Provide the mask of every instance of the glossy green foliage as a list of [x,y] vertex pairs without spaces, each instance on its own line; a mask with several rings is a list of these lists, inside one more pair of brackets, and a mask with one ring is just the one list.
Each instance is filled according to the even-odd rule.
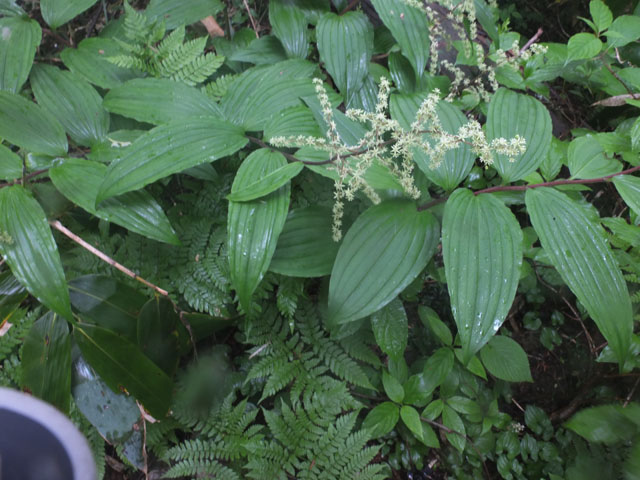
[[36,50],[40,43],[42,35],[41,29],[37,22],[20,16],[0,18],[0,89],[15,93],[19,92],[28,77],[35,56]]
[[18,178],[22,176],[23,170],[23,163],[21,158],[15,153],[8,148],[0,144],[0,178],[5,180]]
[[404,353],[407,345],[408,335],[408,322],[406,313],[401,301],[399,299],[395,299],[386,306],[371,315],[371,325],[377,343],[383,352],[396,359],[401,357]]
[[179,316],[169,299],[156,297],[145,304],[139,314],[137,326],[137,341],[143,353],[170,376],[174,374],[178,365],[179,355],[179,347],[178,343],[179,337],[178,329],[181,325]]
[[499,335],[492,338],[481,350],[481,358],[484,365],[491,374],[500,379],[512,382],[516,382],[533,381],[531,375],[528,359],[526,353],[516,341],[503,335]]
[[191,0],[187,7],[181,0],[151,0],[144,12],[147,17],[152,20],[159,20],[164,21],[166,28],[170,30],[182,25],[188,25],[198,21],[210,15],[214,16],[223,9],[223,4],[218,0]]
[[274,33],[283,45],[288,57],[306,59],[309,48],[309,31],[307,25],[308,22],[305,17],[305,12],[297,6],[295,1],[279,0],[269,1],[269,20]]
[[257,199],[265,196],[280,188],[301,172],[304,166],[300,161],[292,163],[284,164],[281,166],[250,183],[239,186],[227,196],[227,200],[235,202],[245,202]]
[[97,0],[41,0],[40,7],[43,18],[51,28],[56,29],[60,26],[86,10],[96,3]]

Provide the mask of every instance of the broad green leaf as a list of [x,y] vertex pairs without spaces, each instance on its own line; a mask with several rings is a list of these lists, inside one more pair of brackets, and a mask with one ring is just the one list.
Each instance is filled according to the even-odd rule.
[[159,419],[163,418],[169,409],[173,388],[173,384],[170,378],[146,356],[142,352],[139,347],[122,336],[104,328],[85,323],[79,323],[74,326],[74,337],[85,358],[112,390],[119,391],[122,386],[137,398],[153,416]]
[[402,384],[405,392],[405,397],[403,401],[406,404],[410,404],[416,406],[425,406],[431,399],[431,391],[428,391],[428,388],[424,374],[421,371],[420,373],[412,375]]
[[403,405],[400,410],[400,416],[403,422],[407,427],[419,440],[423,441],[423,433],[422,424],[419,413],[417,411],[413,406]]
[[20,16],[0,18],[0,90],[18,93],[27,79],[35,57],[36,49],[40,45],[42,34],[41,29],[36,21]]
[[455,360],[453,352],[451,348],[443,347],[435,351],[427,360],[423,369],[423,373],[425,380],[425,388],[427,392],[432,392],[445,381],[453,368]]
[[444,345],[452,345],[453,341],[453,336],[448,326],[443,322],[435,311],[429,307],[421,305],[418,308],[418,315],[425,326],[429,328]]
[[640,215],[640,177],[629,175],[620,175],[612,179],[614,184],[620,195],[633,211],[638,215]]
[[585,136],[574,139],[570,144],[568,148],[568,165],[573,179],[589,179],[602,177],[614,173],[619,172],[622,168],[622,164],[615,160],[607,158],[601,145],[593,136]]
[[[248,312],[251,302],[251,297],[267,270],[276,248],[278,238],[286,221],[290,198],[290,185],[287,183],[276,191],[261,199],[247,202],[229,202],[228,217],[228,251],[232,282],[235,288],[243,309]],[[242,189],[287,164],[286,159],[279,153],[264,148],[254,152],[245,159],[236,174],[231,190],[232,194]]]
[[264,130],[264,137],[265,141],[270,141],[273,137],[282,136],[286,137],[293,136],[302,135],[314,137],[322,137],[323,135],[318,124],[315,119],[313,114],[309,108],[302,105],[291,107],[276,114],[266,126]]
[[605,34],[608,38],[608,47],[619,47],[624,46],[640,38],[640,16],[634,15],[622,15],[615,18],[615,19]]
[[442,246],[448,290],[451,298],[451,306],[462,344],[464,364],[499,330],[513,302],[519,279],[522,260],[522,232],[516,218],[501,201],[488,194],[475,195],[468,189],[458,189],[450,196],[445,207],[442,232]]
[[486,134],[489,141],[501,137],[508,140],[518,134],[526,140],[526,151],[522,155],[515,157],[515,162],[510,162],[509,157],[496,153],[494,165],[502,178],[508,183],[520,180],[536,170],[545,159],[549,148],[552,136],[552,127],[549,113],[542,103],[530,96],[519,94],[501,87],[492,98],[488,110],[486,128]]
[[309,33],[307,25],[309,23],[303,10],[299,8],[294,0],[273,0],[268,3],[269,11],[269,22],[275,35],[283,45],[288,57],[295,58],[305,59],[309,49]]
[[[109,198],[101,203],[96,208],[96,196],[107,171],[106,165],[87,160],[74,158],[68,158],[61,164],[49,170],[49,174],[56,188],[71,201],[90,213],[104,220],[118,224],[132,231],[152,239],[176,245],[180,243],[168,219],[157,201],[147,192],[143,190],[126,193],[120,196]],[[77,187],[83,184],[83,188]]]
[[518,343],[512,339],[502,335],[494,337],[484,346],[480,352],[481,359],[487,370],[494,376],[500,379],[512,382],[532,382],[532,380],[529,363],[526,353]]
[[368,430],[372,439],[375,439],[383,436],[392,431],[399,419],[400,409],[397,405],[391,402],[383,402],[370,410],[363,422],[363,428]]
[[607,5],[601,0],[591,0],[589,5],[589,9],[591,17],[598,31],[602,32],[611,26],[613,20],[613,16],[611,11]]
[[281,111],[293,106],[302,104],[300,98],[315,94],[312,83],[309,79],[316,67],[312,63],[300,60],[290,60],[265,67],[254,67],[244,72],[231,84],[227,93],[222,99],[220,105],[225,116],[229,121],[242,126],[249,131],[263,130],[269,123],[271,119]]
[[400,93],[411,93],[415,91],[416,87],[416,77],[415,72],[409,61],[399,52],[392,52],[389,54],[388,61],[389,73],[394,83],[397,87]]
[[0,189],[0,232],[1,236],[0,249],[4,258],[10,267],[15,277],[42,303],[66,319],[72,319],[68,290],[57,247],[44,212],[38,202],[21,186],[11,186]]
[[16,0],[0,0],[0,14],[4,16],[26,16],[26,12],[19,6],[17,5]]
[[181,0],[151,0],[143,13],[151,20],[157,20],[164,21],[166,29],[171,30],[182,25],[189,25],[198,21],[208,16],[214,16],[223,9],[223,3],[219,0],[189,0],[188,6]]
[[242,62],[251,63],[257,65],[273,64],[287,60],[287,55],[280,41],[274,35],[267,35],[259,38],[255,38],[250,44],[245,47],[239,49],[229,56],[229,61],[236,62]]
[[33,67],[30,78],[31,85],[38,103],[59,120],[71,138],[80,145],[89,146],[96,142],[104,140],[109,130],[109,115],[102,106],[102,98],[98,93],[88,82],[68,71],[63,71],[56,67],[43,64]]
[[602,227],[586,214],[584,208],[559,191],[549,188],[527,189],[525,200],[533,226],[547,255],[566,283],[591,316],[615,353],[622,367],[629,348],[633,325],[631,304],[627,287],[617,263],[607,243],[606,235]]
[[91,83],[99,87],[106,89],[114,88],[128,80],[141,76],[140,72],[120,67],[106,59],[124,53],[118,43],[114,39],[93,37],[85,39],[79,43],[77,48],[67,48],[61,52],[60,57],[67,68],[77,75],[84,78]]
[[329,289],[328,315],[332,323],[344,323],[354,321],[376,312],[386,305],[411,283],[426,266],[434,252],[439,238],[439,230],[437,220],[429,212],[418,212],[413,202],[401,200],[391,200],[372,207],[359,216],[347,233],[341,245],[332,271]]
[[399,358],[403,355],[407,345],[408,335],[408,323],[407,316],[402,303],[397,297],[383,308],[371,315],[371,324],[376,342],[383,352],[394,358]]
[[455,448],[461,452],[464,450],[466,442],[465,434],[466,434],[464,423],[456,411],[448,405],[444,405],[442,413],[442,422],[444,426],[452,430],[457,433],[447,433],[445,434],[448,440]]
[[400,382],[396,378],[385,371],[383,371],[382,376],[382,381],[385,392],[388,398],[397,403],[401,403],[404,398],[404,390]]
[[318,50],[320,54],[320,58],[341,94],[348,99],[359,90],[368,74],[368,68],[373,49],[373,28],[365,15],[361,12],[350,11],[340,16],[333,13],[327,13],[320,18],[316,30]]
[[181,119],[187,120],[194,116],[203,116],[222,117],[221,111],[217,104],[206,95],[196,88],[174,80],[155,78],[140,78],[130,80],[108,92],[104,99],[104,107],[111,112],[135,119],[142,122],[147,122],[155,125],[172,122]]
[[0,179],[6,180],[15,179],[21,177],[23,172],[23,168],[22,159],[8,148],[0,144]]
[[138,314],[148,299],[141,293],[129,286],[111,277],[99,275],[85,275],[74,279],[69,282],[70,298],[73,309],[85,320],[123,335],[132,342],[136,341]]
[[256,179],[251,183],[246,184],[232,192],[227,197],[228,201],[243,202],[254,200],[265,196],[273,192],[278,189],[300,173],[304,166],[303,162],[292,162],[284,165],[270,172],[264,176]]
[[637,435],[638,431],[638,426],[629,421],[628,417],[624,415],[623,410],[620,406],[614,405],[604,405],[600,406],[587,408],[580,411],[564,424],[565,427],[575,432],[591,442],[610,444],[627,441]]
[[34,323],[24,340],[21,357],[22,385],[30,390],[32,394],[52,404],[65,413],[69,413],[71,389],[71,338],[66,320],[61,318],[52,312],[48,312]]
[[97,0],[40,0],[40,9],[44,20],[54,30],[63,24],[67,22],[86,10],[96,3]]
[[592,58],[599,54],[603,45],[600,39],[591,33],[578,33],[571,37],[568,42],[568,54],[567,61],[575,60],[588,59]]
[[319,206],[311,206],[293,210],[289,214],[278,240],[277,246],[268,270],[284,275],[304,278],[325,276],[330,274],[338,251],[339,244],[332,239],[332,216],[330,208]]
[[180,324],[180,318],[171,301],[165,297],[156,296],[144,305],[139,315],[137,325],[137,340],[142,352],[164,371],[168,375],[173,375],[178,365],[179,356],[178,331]]
[[[462,144],[457,148],[447,152],[441,162],[436,168],[432,168],[430,159],[422,150],[414,149],[414,160],[418,166],[430,180],[448,191],[455,189],[467,176],[473,166],[476,157],[468,144]],[[392,118],[398,121],[404,130],[410,130],[416,114],[426,94],[416,94],[392,94],[390,102],[390,110]],[[436,112],[444,130],[449,133],[456,134],[461,126],[467,123],[467,119],[458,108],[444,101],[437,104]],[[430,143],[434,142],[433,138],[425,133],[422,138]]]
[[0,91],[0,137],[33,153],[55,156],[65,155],[68,147],[67,140],[64,130],[56,118],[43,108],[21,96],[10,92]]
[[372,2],[381,19],[396,39],[404,56],[411,62],[416,78],[421,77],[430,55],[430,34],[431,28],[426,15],[415,7],[393,0],[373,0]]
[[194,117],[189,119],[159,126],[142,135],[123,151],[123,155],[109,166],[96,200],[98,204],[107,198],[138,189],[159,179],[203,163],[208,163],[232,154],[248,143],[240,128],[212,117]]

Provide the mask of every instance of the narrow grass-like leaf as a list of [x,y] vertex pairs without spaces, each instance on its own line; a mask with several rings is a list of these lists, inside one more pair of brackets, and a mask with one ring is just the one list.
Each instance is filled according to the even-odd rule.
[[514,92],[505,88],[500,88],[491,100],[487,116],[486,133],[489,141],[500,137],[510,139],[518,134],[526,140],[526,151],[522,155],[515,157],[515,162],[510,162],[507,156],[496,153],[494,165],[502,178],[507,182],[512,182],[522,179],[536,170],[545,159],[549,148],[552,136],[552,129],[551,120],[548,110],[539,101],[532,97]]
[[[286,220],[290,198],[290,186],[288,183],[264,198],[247,202],[229,202],[228,219],[228,233],[229,259],[232,281],[243,309],[248,311],[253,293],[267,271],[276,247],[278,239]],[[238,170],[232,186],[232,194],[255,182],[287,164],[286,159],[279,153],[264,148],[254,152],[246,158]]]
[[257,199],[266,195],[278,189],[300,173],[304,166],[303,162],[293,162],[282,166],[270,172],[264,176],[255,180],[254,182],[243,185],[227,196],[228,201],[240,202],[244,202]]
[[492,375],[500,379],[511,382],[532,382],[530,367],[526,352],[523,349],[516,341],[508,337],[501,335],[493,337],[480,351],[480,356],[485,367]]
[[640,215],[640,177],[629,175],[622,175],[613,178],[613,182],[620,195],[633,211],[638,215]]
[[31,85],[38,103],[58,119],[73,140],[80,145],[89,146],[96,142],[104,140],[109,130],[109,115],[102,105],[102,98],[94,88],[85,80],[68,71],[63,71],[53,66],[42,64],[34,67],[30,76]]
[[22,168],[23,170],[22,160],[19,156],[8,148],[0,144],[0,178],[4,180],[16,179],[22,176]]
[[104,98],[104,107],[111,112],[135,119],[139,121],[151,123],[156,125],[196,116],[202,116],[223,117],[217,104],[206,95],[196,88],[183,83],[167,79],[151,78],[141,78],[131,80],[111,90]]
[[10,92],[0,91],[0,137],[18,146],[35,153],[54,156],[60,156],[66,154],[68,144],[64,129],[54,116],[41,107],[21,96]]
[[401,200],[391,200],[372,207],[359,216],[347,233],[341,245],[332,271],[329,292],[329,317],[333,323],[344,323],[360,319],[377,311],[386,305],[411,283],[426,266],[434,252],[439,238],[439,227],[435,218],[428,212],[418,212],[413,202]]
[[27,79],[32,66],[36,51],[40,43],[42,35],[41,29],[36,21],[20,16],[0,18],[0,90],[18,93]]
[[310,206],[300,209],[292,210],[289,214],[278,240],[277,247],[268,270],[285,275],[304,278],[325,276],[330,274],[340,245],[332,240],[332,218],[331,211],[328,207],[316,206]]
[[476,352],[494,336],[504,321],[514,299],[519,278],[522,259],[522,232],[516,219],[509,209],[499,200],[488,194],[475,196],[469,189],[458,189],[449,198],[445,207],[442,232],[442,246],[448,290],[451,298],[451,307],[461,340],[463,355],[463,363],[467,363]]
[[309,33],[307,24],[309,23],[303,10],[300,9],[293,0],[273,0],[268,3],[269,9],[269,21],[272,27],[273,32],[280,41],[284,47],[288,57],[295,58],[305,59],[307,55],[309,47]]
[[170,405],[173,388],[173,383],[169,377],[147,357],[143,354],[139,347],[122,336],[104,328],[84,323],[79,323],[74,326],[74,337],[80,348],[84,357],[111,389],[117,392],[123,387],[139,400],[152,415],[159,419],[164,417]]
[[547,255],[560,274],[562,278],[586,309],[608,342],[622,366],[628,353],[633,327],[631,303],[627,287],[617,263],[606,241],[606,235],[602,227],[586,214],[583,208],[564,194],[552,188],[527,189],[525,198],[528,211],[534,228]]
[[234,153],[248,143],[241,128],[212,117],[196,117],[159,126],[141,136],[123,152],[122,157],[113,162],[108,169],[96,199],[98,203],[110,197],[141,188],[159,179],[203,163],[211,162]]
[[[104,220],[118,224],[132,231],[152,239],[176,245],[180,243],[168,219],[157,201],[147,192],[143,190],[128,192],[120,196],[107,199],[96,207],[96,196],[107,171],[107,167],[102,164],[83,159],[69,158],[62,164],[50,169],[49,174],[56,188],[71,201],[93,215]],[[82,184],[82,188],[77,187]]]
[[0,246],[3,256],[16,278],[42,303],[66,319],[72,319],[68,290],[57,247],[44,212],[38,202],[21,186],[13,186],[0,189],[0,232],[2,239]]
[[44,20],[52,29],[56,29],[61,25],[67,22],[86,10],[96,3],[97,0],[40,0],[40,9]]
[[166,29],[171,30],[182,25],[189,25],[208,16],[214,16],[223,9],[224,5],[220,0],[189,0],[188,9],[183,0],[151,0],[143,13],[151,20],[155,20],[164,21]]
[[61,318],[52,312],[48,312],[34,323],[24,340],[21,357],[22,363],[22,385],[28,388],[32,394],[52,404],[65,413],[69,412],[71,393],[71,338],[66,320]]

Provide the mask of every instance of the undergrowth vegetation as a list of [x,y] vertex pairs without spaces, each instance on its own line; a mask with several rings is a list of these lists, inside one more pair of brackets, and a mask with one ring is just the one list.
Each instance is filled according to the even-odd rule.
[[277,0],[263,3],[209,0],[176,1],[0,0],[0,279],[0,385],[29,391],[67,413],[90,441],[101,477],[113,478],[118,468],[126,478],[319,479],[481,478],[571,480],[640,478],[640,339],[636,333],[640,300],[640,6],[592,0],[564,41],[546,42],[542,28],[526,37],[509,29],[511,14],[519,26],[527,14],[489,0],[368,0]]

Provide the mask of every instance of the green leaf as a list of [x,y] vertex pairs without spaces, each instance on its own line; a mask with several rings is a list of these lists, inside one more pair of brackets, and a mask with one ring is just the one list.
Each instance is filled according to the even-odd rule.
[[96,3],[97,0],[40,0],[40,9],[44,20],[54,30],[63,24],[67,22],[86,10]]
[[123,151],[123,155],[109,166],[96,200],[98,204],[107,198],[140,188],[159,179],[203,163],[211,162],[232,154],[248,143],[240,128],[212,117],[194,117],[154,128],[141,136]]
[[602,32],[611,26],[613,20],[613,16],[611,11],[607,5],[601,0],[591,0],[589,6],[590,15],[593,20],[598,32]]
[[132,342],[137,340],[137,322],[139,312],[147,301],[147,297],[131,287],[111,277],[96,275],[85,275],[74,279],[69,282],[70,297],[73,310],[81,315],[84,320],[106,328],[122,335]]
[[309,32],[307,27],[308,21],[304,11],[299,8],[294,0],[273,0],[268,3],[269,9],[269,22],[273,30],[273,32],[283,45],[288,57],[304,59],[307,55],[309,47]]
[[512,162],[505,155],[497,154],[493,165],[507,184],[524,178],[531,173],[535,171],[546,158],[552,137],[552,129],[551,120],[548,110],[537,100],[530,96],[519,94],[504,88],[500,88],[493,97],[489,106],[487,117],[486,130],[487,139],[490,141],[497,138],[511,139],[518,134],[526,140],[526,151]]
[[385,392],[388,397],[393,401],[397,403],[401,403],[404,398],[404,390],[400,382],[396,378],[385,371],[383,371],[382,376],[382,381]]
[[280,188],[301,172],[305,165],[301,162],[292,162],[284,165],[275,169],[264,176],[256,179],[252,182],[244,185],[228,195],[227,197],[228,201],[243,202],[254,200],[265,196]]
[[[420,149],[413,149],[414,160],[420,169],[430,180],[448,191],[455,189],[467,176],[473,166],[476,157],[468,144],[463,144],[456,148],[447,152],[439,165],[435,168],[431,168],[431,159]],[[410,130],[416,114],[424,98],[424,94],[417,93],[415,94],[392,94],[390,102],[390,110],[392,118],[398,121],[404,130]],[[467,119],[458,108],[447,102],[441,101],[436,108],[436,112],[444,130],[449,133],[456,134],[461,126],[467,123]],[[434,141],[431,135],[425,134],[422,138],[433,145]]]
[[368,68],[373,49],[373,29],[366,16],[361,12],[350,11],[340,16],[333,13],[327,13],[320,18],[316,29],[317,45],[321,60],[339,90],[347,101],[347,108],[351,96],[359,91],[368,73]]
[[640,480],[640,440],[636,439],[633,443],[629,450],[627,458],[622,468],[623,470],[623,477],[627,480]]
[[452,333],[447,325],[443,322],[435,311],[429,307],[421,305],[418,308],[418,315],[425,326],[429,328],[443,344],[448,346],[452,345],[453,341]]
[[457,433],[445,433],[446,437],[451,444],[458,450],[461,452],[464,450],[466,443],[465,433],[466,434],[464,423],[456,411],[448,405],[444,405],[442,413],[442,422],[444,426],[452,430]]
[[393,0],[373,0],[372,3],[384,24],[389,29],[400,46],[402,53],[410,62],[417,78],[421,77],[430,55],[430,36],[431,27],[426,15],[415,7]]
[[425,382],[427,392],[432,392],[445,381],[453,368],[455,360],[453,352],[451,348],[443,347],[435,351],[427,360],[424,366],[423,371]]
[[383,436],[392,431],[399,419],[400,409],[397,405],[391,402],[384,402],[369,411],[363,422],[363,428],[369,431],[371,439],[375,439]]
[[140,72],[120,67],[109,61],[107,59],[124,53],[118,43],[114,39],[93,37],[80,42],[77,48],[67,48],[61,52],[60,57],[67,68],[77,75],[84,78],[92,84],[105,89],[110,89],[118,86],[130,79],[140,76]]
[[532,380],[529,363],[526,353],[518,343],[509,337],[500,335],[492,338],[486,346],[479,352],[483,363],[486,368],[491,374],[500,379],[512,382],[532,382]]
[[613,178],[612,180],[618,192],[623,199],[636,214],[640,216],[640,177],[629,175],[621,175]]
[[23,168],[22,159],[16,154],[6,147],[0,144],[0,179],[7,180],[21,178]]
[[445,207],[442,232],[442,246],[448,290],[451,298],[451,306],[462,344],[464,364],[498,331],[504,321],[514,299],[519,279],[522,260],[522,232],[518,222],[509,209],[499,200],[488,194],[475,195],[468,189],[458,189],[449,198]]
[[372,207],[359,216],[347,233],[341,245],[332,271],[329,289],[329,317],[333,323],[345,323],[360,319],[377,311],[386,305],[411,283],[426,266],[434,252],[439,238],[439,230],[437,220],[429,212],[418,212],[413,202],[401,200],[391,200]]
[[148,19],[155,20],[164,21],[166,29],[171,30],[182,25],[189,25],[198,21],[210,15],[214,16],[223,9],[223,3],[219,0],[189,0],[188,9],[182,0],[151,0],[144,12]]
[[139,347],[120,335],[104,328],[84,323],[79,323],[74,326],[74,337],[85,358],[112,390],[119,391],[122,386],[137,398],[154,417],[160,419],[164,417],[170,406],[173,388],[173,383],[169,377],[147,357],[143,354]]
[[415,91],[416,87],[416,75],[409,61],[399,52],[390,52],[388,59],[389,74],[394,83],[397,87],[399,92],[404,93],[411,93]]
[[181,325],[179,316],[170,300],[165,297],[156,296],[144,305],[139,315],[137,325],[137,340],[142,352],[164,371],[168,375],[172,376],[177,368],[179,357],[178,330]]
[[257,65],[272,64],[286,60],[287,56],[285,51],[279,40],[274,35],[268,35],[253,39],[251,43],[245,47],[237,50],[229,56],[229,60],[235,62],[241,62],[252,63]]
[[400,410],[400,416],[403,422],[407,427],[419,440],[423,441],[423,431],[421,419],[419,414],[415,408],[411,406],[403,405]]
[[[228,219],[228,246],[231,277],[242,307],[245,311],[249,310],[252,295],[268,268],[276,248],[278,238],[286,221],[290,198],[290,185],[287,183],[276,191],[261,199],[247,202],[229,202]],[[264,148],[254,152],[245,159],[236,174],[231,190],[232,194],[242,189],[287,164],[285,158],[279,153]]]
[[38,103],[43,107],[53,116],[57,118],[73,140],[80,145],[90,146],[94,143],[104,140],[109,130],[109,115],[102,106],[102,98],[88,82],[68,71],[63,71],[56,67],[43,64],[35,66],[30,74],[31,85]]
[[393,358],[401,358],[407,346],[408,334],[408,323],[407,316],[402,303],[397,297],[384,307],[371,315],[371,324],[376,342],[382,351]]
[[528,189],[525,198],[531,221],[545,251],[565,282],[587,310],[617,356],[620,366],[624,365],[629,347],[633,325],[631,305],[628,290],[617,263],[606,241],[606,235],[602,227],[586,214],[584,208],[559,191],[548,188]]
[[616,405],[602,405],[581,410],[563,425],[591,442],[609,444],[613,444],[629,440],[638,434],[638,426],[632,423],[622,412],[622,408]]
[[598,37],[591,33],[578,33],[571,37],[568,42],[568,52],[567,61],[593,58],[600,53],[603,45]]
[[57,189],[71,201],[93,215],[104,220],[118,224],[145,237],[176,245],[180,243],[168,219],[157,201],[147,192],[143,190],[126,193],[120,196],[107,199],[96,208],[96,196],[107,171],[107,167],[99,163],[77,158],[68,158],[61,164],[49,170],[50,177]]
[[29,292],[50,309],[67,319],[72,319],[68,290],[57,247],[44,212],[38,202],[22,186],[11,186],[0,189],[0,231],[2,238],[0,249],[17,280],[26,287]]
[[130,80],[108,92],[104,99],[103,105],[108,111],[156,125],[180,120],[186,120],[194,116],[209,116],[221,118],[222,114],[217,104],[206,95],[196,88],[174,80],[155,78],[140,78]]
[[323,134],[310,109],[302,105],[288,108],[276,114],[266,126],[264,132],[264,137],[265,141],[270,141],[273,137],[284,136],[284,137],[302,135],[314,137],[322,137]]
[[34,153],[55,156],[65,155],[68,147],[66,135],[63,128],[54,116],[41,107],[19,95],[10,92],[0,91],[0,137],[16,145]]
[[585,136],[574,139],[570,144],[568,148],[568,165],[573,179],[589,179],[602,177],[610,174],[619,172],[622,168],[622,164],[618,161],[607,158],[601,145],[593,136]]
[[624,46],[639,39],[640,37],[640,17],[636,15],[622,15],[615,18],[608,31],[604,33],[608,38],[608,47],[612,48]]
[[15,93],[19,92],[26,81],[32,66],[36,51],[41,41],[42,34],[41,29],[37,22],[26,17],[18,16],[0,18],[0,89]]
[[65,413],[69,413],[71,389],[71,338],[66,320],[62,319],[52,312],[48,312],[34,323],[24,340],[21,357],[22,361],[22,385],[29,389],[33,395],[50,403]]
[[284,275],[304,278],[325,276],[330,274],[340,245],[332,240],[332,220],[331,211],[328,207],[312,206],[303,208],[292,210],[289,214],[278,240],[277,246],[269,267],[271,271]]

